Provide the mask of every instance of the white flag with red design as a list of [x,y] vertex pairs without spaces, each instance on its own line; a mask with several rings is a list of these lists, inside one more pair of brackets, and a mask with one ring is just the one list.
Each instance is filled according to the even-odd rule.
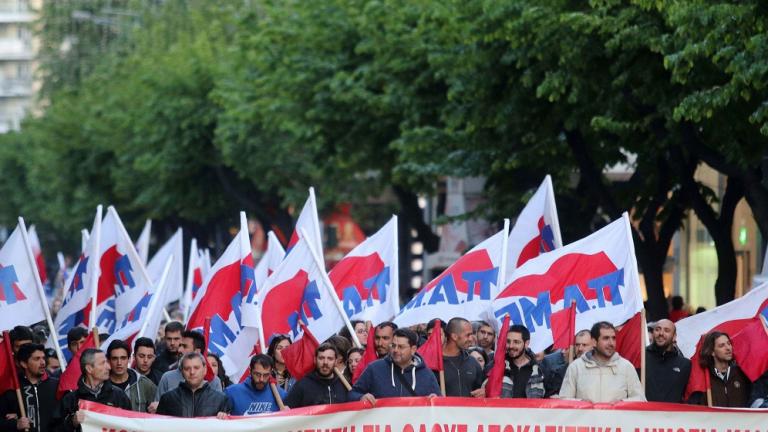
[[165,264],[169,257],[173,257],[173,264],[168,275],[163,302],[163,306],[181,299],[184,291],[183,266],[183,235],[180,227],[174,234],[155,254],[149,262],[147,270],[152,283],[156,285],[159,281],[162,275]]
[[303,229],[309,237],[308,242],[314,248],[317,255],[322,258],[324,257],[322,245],[321,224],[318,215],[314,187],[309,187],[309,196],[296,222],[294,231],[289,241],[287,251],[289,254],[298,241],[300,231]]
[[211,318],[208,350],[220,356],[228,377],[237,383],[249,365],[249,358],[258,340],[258,329],[245,327],[242,321],[241,306],[244,298],[254,284],[254,268],[245,212],[240,212],[240,230],[206,276],[193,301],[187,324],[188,329],[203,330],[206,318]]
[[0,252],[0,330],[8,330],[17,325],[29,326],[33,324],[46,319],[45,309],[47,304],[43,294],[38,287],[34,258],[29,255],[23,237],[22,228],[19,224],[7,239]]
[[146,295],[154,291],[154,287],[138,254],[133,243],[124,227],[116,210],[110,205],[101,225],[101,235],[99,241],[99,254],[100,272],[97,297],[96,322],[100,332],[111,334],[132,322],[132,318],[137,319],[138,315],[134,313],[136,307],[141,305]]
[[57,338],[66,355],[74,354],[67,351],[67,333],[73,328],[79,326],[89,329],[93,327],[91,320],[92,297],[96,294],[99,274],[98,246],[102,216],[102,207],[98,206],[91,230],[82,253],[69,276],[65,284],[61,307],[54,321],[54,325],[56,329],[56,334],[52,336]]
[[543,253],[562,247],[562,243],[551,178],[548,174],[518,217],[510,233],[509,239],[505,282],[509,281],[513,271],[522,265],[528,260],[536,257]]
[[28,237],[30,242],[30,246],[33,254],[40,278],[42,284],[46,284],[49,283],[40,241],[34,224],[29,227]]
[[182,300],[180,304],[181,309],[184,313],[185,318],[189,316],[189,311],[195,298],[197,293],[202,286],[205,273],[203,269],[202,252],[197,245],[197,240],[193,238],[190,244],[186,283]]
[[267,237],[268,238],[267,249],[254,270],[254,283],[243,302],[243,319],[244,325],[251,327],[260,328],[261,325],[259,319],[260,309],[258,303],[258,291],[263,287],[267,280],[276,270],[285,257],[285,251],[273,231],[269,231]]
[[318,341],[323,341],[340,330],[348,321],[342,313],[340,303],[333,290],[328,284],[324,269],[320,268],[316,258],[312,254],[312,245],[300,234],[298,242],[258,292],[258,303],[261,307],[261,321],[264,340],[269,341],[274,334],[288,334],[294,341],[302,335],[300,322],[304,323]]
[[535,352],[540,352],[553,343],[550,321],[551,314],[570,306],[573,301],[576,307],[576,329],[590,328],[597,321],[607,321],[619,326],[641,310],[643,306],[636,260],[629,219],[626,213],[621,218],[585,238],[550,252],[529,260],[513,272],[511,280],[493,302],[493,312],[500,325],[505,315],[509,314],[513,324],[524,324],[531,332],[530,348]]
[[370,321],[375,325],[382,322],[391,320],[397,313],[399,309],[398,266],[397,227],[397,217],[393,216],[391,220],[376,233],[357,246],[335,265],[328,275],[349,319],[354,320]]
[[393,321],[401,327],[427,322],[435,317],[447,321],[455,317],[462,317],[470,321],[484,319],[494,297],[502,285],[508,233],[508,220],[505,220],[505,226],[503,230],[477,245],[425,286],[401,310]]
[[140,258],[143,264],[147,266],[148,262],[149,251],[151,232],[151,227],[152,223],[151,219],[147,219],[143,228],[136,242],[135,247]]

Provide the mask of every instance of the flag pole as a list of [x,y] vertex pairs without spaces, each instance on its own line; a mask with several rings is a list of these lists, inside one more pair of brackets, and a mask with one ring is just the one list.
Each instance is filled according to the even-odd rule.
[[18,221],[26,254],[34,275],[34,280],[41,303],[53,342],[55,350],[60,362],[62,371],[66,369],[66,361],[60,346],[58,336],[44,291],[38,269],[31,248],[25,223],[23,218],[19,216]]
[[[15,361],[13,357],[9,333],[8,331],[3,331],[3,343],[5,346],[6,355],[8,356],[7,360],[10,366],[13,379],[13,385],[16,395],[21,417],[27,417],[26,409],[24,404],[19,381],[15,364]],[[27,431],[30,429],[25,429],[23,430]],[[25,231],[27,229],[23,227]]]
[[99,347],[100,346],[99,333],[98,327],[94,325],[94,326],[91,331],[92,331],[94,341],[94,345],[95,347]]
[[[100,262],[101,258],[100,253],[100,236],[102,217],[102,206],[98,204],[96,219],[89,237],[89,242],[91,241],[90,236],[94,236],[95,240],[92,242],[93,246],[89,254],[90,258],[96,261],[94,263],[95,270],[91,276],[92,278],[91,293],[91,312],[90,322],[92,326],[97,326],[97,312],[98,284],[100,273]],[[98,339],[98,331],[96,331],[96,339]],[[94,346],[100,346],[97,342]]]
[[328,291],[335,305],[343,319],[346,327],[350,333],[353,342],[357,348],[362,348],[362,346],[356,335],[356,333],[339,299],[327,274],[324,270],[324,266],[312,246],[313,246],[309,241],[305,230],[301,228],[300,233],[301,237],[308,243],[308,248],[316,264],[321,270],[321,275],[323,283]]
[[339,367],[334,367],[334,372],[339,379],[347,390],[348,391],[350,391],[352,387],[346,378],[343,374],[338,368]]
[[283,401],[280,395],[276,385],[274,381],[273,382],[274,378],[272,377],[269,384],[270,388],[278,406],[280,410],[284,410],[285,406]]

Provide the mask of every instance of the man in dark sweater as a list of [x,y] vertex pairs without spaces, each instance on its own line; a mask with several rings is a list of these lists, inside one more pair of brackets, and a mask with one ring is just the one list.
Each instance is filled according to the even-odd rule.
[[231,408],[230,401],[223,393],[213,390],[205,380],[206,364],[204,357],[199,352],[192,352],[182,356],[180,367],[184,380],[174,389],[165,393],[161,396],[157,409],[158,414],[189,418],[215,416],[220,419],[227,418]]
[[285,405],[291,408],[295,408],[316,405],[348,402],[348,390],[334,373],[334,367],[339,354],[335,346],[329,343],[323,343],[315,351],[315,370],[297,382],[290,390],[285,400]]
[[60,408],[55,396],[58,385],[58,380],[47,376],[45,368],[45,350],[44,345],[29,343],[19,347],[16,358],[20,365],[19,376],[21,388],[22,399],[26,412],[26,417],[21,417],[17,398],[15,390],[10,390],[3,394],[0,400],[0,430],[27,430],[33,432],[54,431],[60,419]]
[[653,331],[653,341],[646,349],[646,382],[645,393],[647,401],[682,403],[684,394],[688,381],[691,369],[691,361],[683,356],[675,344],[676,326],[671,320],[663,319],[654,324]]
[[453,318],[448,322],[445,332],[446,341],[443,350],[444,373],[445,377],[446,396],[477,397],[485,397],[485,389],[481,387],[485,376],[481,367],[475,359],[467,354],[467,350],[471,344],[472,328],[471,324],[468,320],[461,318]]
[[179,358],[183,354],[179,349],[182,342],[182,334],[184,331],[184,327],[180,322],[172,321],[166,324],[164,331],[164,337],[165,349],[158,350],[157,356],[152,364],[152,368],[159,371],[160,376],[174,367]]
[[62,399],[61,403],[63,418],[62,431],[81,431],[80,425],[84,419],[84,413],[78,410],[79,400],[95,401],[102,404],[127,410],[131,410],[131,404],[129,399],[122,390],[112,385],[109,381],[110,366],[103,351],[90,348],[83,351],[80,358],[80,366],[82,375],[78,382],[77,390],[67,393]]

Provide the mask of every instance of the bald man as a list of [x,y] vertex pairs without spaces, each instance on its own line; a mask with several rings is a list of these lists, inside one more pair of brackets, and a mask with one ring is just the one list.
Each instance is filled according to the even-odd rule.
[[646,349],[646,397],[648,401],[668,402],[679,403],[683,402],[683,396],[689,377],[691,369],[691,363],[689,359],[685,358],[676,345],[676,331],[675,324],[667,318],[654,323],[652,335],[653,339],[651,343]]

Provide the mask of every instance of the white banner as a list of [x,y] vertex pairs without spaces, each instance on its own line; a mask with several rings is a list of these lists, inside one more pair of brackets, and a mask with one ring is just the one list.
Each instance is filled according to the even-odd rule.
[[81,409],[85,409],[85,421],[82,425],[83,432],[124,431],[191,432],[267,430],[273,432],[323,431],[344,432],[668,432],[728,432],[735,431],[768,432],[767,410],[716,409],[678,404],[635,402],[593,405],[585,402],[556,400],[439,398],[399,398],[378,400],[375,409],[360,402],[302,408],[274,414],[265,414],[253,417],[234,417],[224,420],[209,417],[196,419],[176,418],[126,411],[90,402],[81,402]]

